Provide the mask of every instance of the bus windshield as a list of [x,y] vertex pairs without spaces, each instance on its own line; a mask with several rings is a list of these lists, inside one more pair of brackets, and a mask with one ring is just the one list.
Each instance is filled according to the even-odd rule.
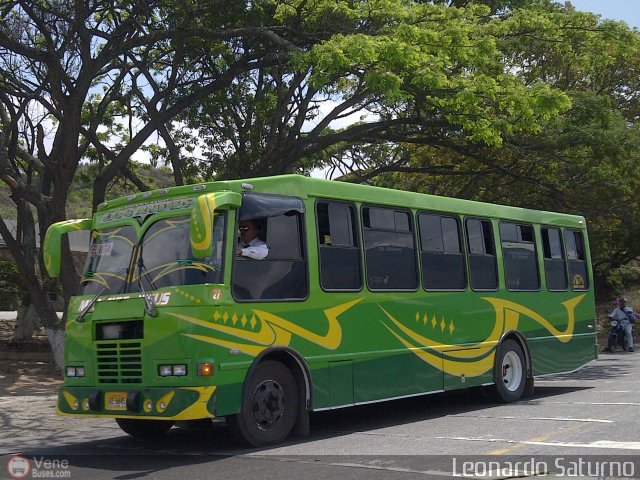
[[124,293],[127,271],[135,244],[135,229],[131,226],[122,226],[92,232],[91,243],[83,276],[80,280],[80,294],[115,293]]
[[190,216],[177,217],[161,220],[153,224],[145,233],[140,244],[140,257],[136,263],[134,277],[130,291],[139,291],[139,277],[144,283],[142,287],[146,290],[155,290],[159,288],[175,285],[184,285],[204,283],[219,283],[223,282],[222,269],[224,226],[223,214],[219,214],[215,217],[213,238],[214,250],[211,258],[205,259],[197,259],[192,256],[189,236]]
[[144,234],[140,242],[136,242],[134,228],[130,226],[117,227],[93,232],[89,255],[81,282],[80,294],[139,292],[142,281],[144,290],[155,290],[162,287],[203,283],[221,283],[223,279],[223,248],[226,214],[220,213],[215,216],[213,237],[214,251],[211,258],[196,258],[192,256],[189,238],[190,217],[186,215],[159,220],[151,225]]

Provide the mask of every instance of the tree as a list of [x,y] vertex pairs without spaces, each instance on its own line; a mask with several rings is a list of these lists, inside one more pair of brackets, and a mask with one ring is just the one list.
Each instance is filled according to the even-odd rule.
[[[543,61],[545,52],[534,49],[578,31],[591,32],[592,27],[578,28],[571,22],[578,17],[545,1],[440,1],[374,0],[204,1],[128,0],[124,2],[33,2],[0,0],[0,120],[0,178],[11,188],[21,232],[15,242],[0,219],[0,231],[12,251],[41,318],[51,333],[62,329],[46,297],[50,282],[36,267],[35,221],[42,236],[51,223],[65,219],[69,188],[82,158],[92,160],[97,171],[93,191],[93,208],[105,200],[109,185],[120,176],[142,190],[148,187],[131,166],[131,156],[144,147],[172,166],[176,184],[202,169],[208,177],[224,178],[303,171],[334,161],[358,160],[358,177],[371,178],[380,172],[416,168],[403,145],[447,152],[447,159],[471,158],[494,170],[509,171],[493,154],[504,145],[515,146],[539,132],[570,107],[569,94],[530,64],[522,50]],[[184,157],[180,148],[190,143],[190,128],[202,138],[206,158],[198,162]],[[65,262],[61,278],[65,298],[76,292],[77,277],[70,262]],[[567,60],[564,50],[556,47],[551,58]],[[360,123],[345,122],[352,115],[362,116]],[[164,145],[148,145],[154,134]],[[395,150],[393,157],[382,156],[389,149]],[[542,32],[542,42],[530,41]]]
[[539,134],[519,134],[506,137],[502,148],[493,148],[461,143],[438,147],[394,146],[394,154],[399,160],[386,169],[384,164],[374,161],[362,164],[355,176],[386,185],[402,184],[409,189],[534,208],[565,211],[586,216],[590,231],[591,249],[597,276],[597,285],[604,285],[606,276],[610,270],[640,256],[640,246],[637,241],[640,222],[640,206],[636,198],[640,177],[637,167],[640,156],[640,138],[637,125],[639,101],[638,69],[640,65],[640,36],[621,22],[601,21],[594,15],[576,11],[571,8],[541,3],[537,11],[515,11],[504,21],[519,23],[521,34],[506,39],[501,48],[510,66],[527,84],[542,81],[566,93],[572,102],[571,108],[546,122]]
[[[0,108],[2,132],[0,140],[0,179],[10,187],[17,211],[20,238],[12,239],[4,221],[0,218],[0,230],[20,269],[32,299],[53,343],[59,342],[64,323],[60,324],[47,298],[48,281],[42,268],[37,272],[34,225],[37,217],[41,238],[51,223],[65,219],[69,187],[82,157],[92,151],[100,160],[100,170],[94,182],[94,206],[103,201],[108,184],[118,175],[125,175],[143,188],[128,165],[131,156],[156,131],[168,140],[168,123],[179,112],[214,92],[227,88],[240,73],[277,62],[281,52],[288,53],[290,45],[268,29],[249,22],[250,6],[242,2],[171,2],[148,0],[132,0],[124,2],[40,2],[0,1]],[[132,120],[135,116],[141,124],[134,128],[131,121],[119,139],[104,139],[99,129],[112,127],[121,121],[123,110]],[[64,262],[60,280],[66,299],[77,290],[78,279],[71,262]],[[262,39],[259,48],[239,51],[234,43],[244,36]],[[210,22],[204,29],[199,22],[205,13]],[[56,343],[57,362],[61,364],[61,350]],[[191,45],[188,61],[185,51]]]
[[[297,171],[305,172],[343,154],[355,144],[365,147],[383,142],[445,145],[455,140],[488,145],[501,145],[505,137],[522,132],[538,131],[541,124],[570,105],[566,96],[542,82],[527,84],[510,70],[498,45],[516,33],[519,25],[489,16],[490,8],[469,2],[465,9],[438,3],[386,0],[374,2],[296,1],[277,5],[272,19],[287,27],[281,34],[301,48],[276,65],[250,71],[239,77],[230,89],[195,105],[182,120],[204,140],[201,167],[211,178],[235,178]],[[361,116],[364,121],[345,123],[345,118]]]

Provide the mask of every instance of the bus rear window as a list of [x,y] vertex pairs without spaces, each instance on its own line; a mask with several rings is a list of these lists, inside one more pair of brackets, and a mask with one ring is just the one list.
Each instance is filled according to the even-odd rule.
[[571,282],[572,290],[579,291],[588,289],[589,285],[589,280],[587,267],[585,246],[582,232],[573,230],[565,230],[564,235],[568,263],[569,277]]

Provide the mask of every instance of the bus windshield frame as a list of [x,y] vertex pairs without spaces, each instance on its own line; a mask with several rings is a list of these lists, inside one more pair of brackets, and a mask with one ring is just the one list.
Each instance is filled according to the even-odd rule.
[[190,216],[186,214],[147,219],[141,226],[131,222],[117,226],[109,226],[92,232],[89,252],[80,284],[79,295],[112,294],[139,292],[142,280],[144,290],[153,290],[176,285],[186,285],[206,283],[223,283],[224,273],[224,252],[226,236],[227,211],[216,212],[213,227],[214,249],[211,258],[194,258],[191,252],[189,237]]

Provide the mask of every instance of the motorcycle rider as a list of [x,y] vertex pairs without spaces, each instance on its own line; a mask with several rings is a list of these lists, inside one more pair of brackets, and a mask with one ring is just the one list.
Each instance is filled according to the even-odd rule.
[[631,318],[633,318],[633,309],[632,309],[626,305],[626,298],[620,298],[618,301],[618,305],[609,316],[609,318],[617,320],[624,330],[627,344],[627,351],[632,352],[634,351],[633,345],[632,326]]

